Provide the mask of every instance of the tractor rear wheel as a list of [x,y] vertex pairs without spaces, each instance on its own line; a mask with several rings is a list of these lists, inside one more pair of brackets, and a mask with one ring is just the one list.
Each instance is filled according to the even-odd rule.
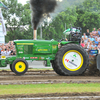
[[10,68],[13,73],[12,64],[10,64]]
[[55,72],[60,75],[64,75],[57,67],[55,63],[55,61],[52,62],[52,67]]
[[80,46],[80,45],[74,44],[68,44],[60,48],[56,55],[55,60],[55,64],[56,68],[53,68],[57,70],[57,72],[56,70],[57,74],[62,75],[79,75],[83,73],[87,68],[89,64],[89,59],[88,54],[85,49]]
[[17,75],[23,75],[28,69],[28,64],[26,60],[19,58],[21,59],[17,59],[13,62],[12,67],[13,72]]

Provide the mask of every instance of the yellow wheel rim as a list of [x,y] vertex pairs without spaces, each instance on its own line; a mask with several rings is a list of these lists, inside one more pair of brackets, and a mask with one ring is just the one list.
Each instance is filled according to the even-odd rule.
[[25,71],[26,67],[25,63],[20,61],[21,62],[18,62],[15,64],[15,68],[17,72],[21,72]]
[[76,71],[80,69],[82,67],[83,63],[83,57],[81,53],[76,50],[71,50],[67,51],[64,55],[62,59],[63,64],[66,69],[70,71]]

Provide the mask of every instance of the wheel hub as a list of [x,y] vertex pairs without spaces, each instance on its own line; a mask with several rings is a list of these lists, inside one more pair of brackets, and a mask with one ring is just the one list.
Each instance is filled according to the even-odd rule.
[[79,69],[81,66],[83,62],[83,59],[81,54],[79,54],[81,53],[75,50],[71,50],[67,52],[66,52],[63,57],[63,64],[65,68],[71,71],[75,71]]
[[19,68],[22,68],[21,64],[20,66],[19,64]]
[[74,62],[74,60],[71,61]]
[[21,72],[25,71],[26,66],[24,62],[20,61],[16,63],[15,68],[17,72]]

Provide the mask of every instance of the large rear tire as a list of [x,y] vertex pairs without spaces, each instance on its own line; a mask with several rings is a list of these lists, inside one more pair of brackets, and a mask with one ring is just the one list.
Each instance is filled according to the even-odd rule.
[[28,64],[26,60],[19,58],[21,59],[17,59],[13,62],[12,67],[13,72],[17,75],[23,75],[28,69]]
[[10,64],[10,68],[13,73],[12,64]]
[[89,64],[89,59],[88,54],[85,49],[80,46],[81,45],[74,44],[68,44],[60,48],[56,55],[55,59],[54,63],[55,61],[55,66],[57,66],[53,69],[56,69],[56,73],[60,75],[79,75],[83,73],[87,68]]
[[64,75],[57,67],[55,63],[55,61],[52,62],[52,67],[54,71],[58,74],[62,76]]

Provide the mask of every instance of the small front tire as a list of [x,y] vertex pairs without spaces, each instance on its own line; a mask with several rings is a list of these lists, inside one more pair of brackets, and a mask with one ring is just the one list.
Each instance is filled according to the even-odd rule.
[[27,72],[28,68],[28,64],[26,60],[19,58],[21,59],[17,59],[13,62],[12,67],[13,72],[17,75],[22,75]]

